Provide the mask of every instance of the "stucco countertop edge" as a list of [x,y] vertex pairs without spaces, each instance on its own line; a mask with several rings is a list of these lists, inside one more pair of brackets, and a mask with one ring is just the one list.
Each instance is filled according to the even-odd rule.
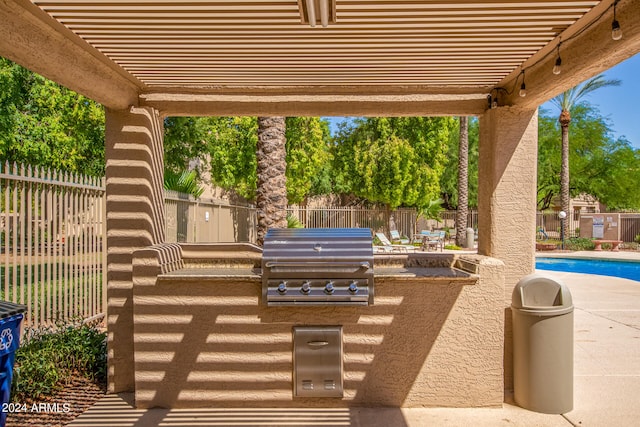
[[[392,280],[401,281],[448,282],[454,281],[464,284],[475,284],[480,277],[454,268],[415,268],[389,267],[375,269],[374,280],[383,282]],[[185,268],[172,271],[158,276],[158,280],[165,281],[210,281],[214,282],[221,281],[238,280],[261,281],[262,278],[260,269],[256,268],[241,268]]]
[[231,268],[185,268],[172,271],[158,276],[158,280],[167,281],[171,280],[190,281],[219,281],[232,279],[235,280],[250,280],[261,281],[260,269],[252,268],[233,267]]
[[420,281],[442,283],[448,283],[455,282],[467,285],[475,284],[479,279],[478,275],[469,273],[455,268],[415,268],[397,267],[395,268],[377,268],[374,276],[377,281],[413,281],[411,282]]

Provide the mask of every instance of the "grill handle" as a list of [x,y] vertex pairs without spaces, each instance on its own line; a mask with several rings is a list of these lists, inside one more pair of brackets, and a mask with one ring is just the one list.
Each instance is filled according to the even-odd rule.
[[363,269],[370,269],[370,262],[332,262],[328,261],[322,262],[287,262],[269,261],[265,263],[265,267],[269,268],[280,267],[314,267],[318,266],[331,267],[357,267]]

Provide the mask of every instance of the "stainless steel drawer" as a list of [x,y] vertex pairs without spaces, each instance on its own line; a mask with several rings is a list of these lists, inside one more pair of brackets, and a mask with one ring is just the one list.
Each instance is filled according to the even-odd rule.
[[298,326],[293,328],[294,354],[294,397],[343,397],[343,357],[342,326]]

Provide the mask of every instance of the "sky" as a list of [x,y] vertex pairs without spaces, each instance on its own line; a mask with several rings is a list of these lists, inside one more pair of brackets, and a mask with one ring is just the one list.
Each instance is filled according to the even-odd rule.
[[[620,86],[605,87],[593,92],[585,99],[596,106],[602,115],[609,119],[615,137],[624,136],[635,148],[640,149],[640,53],[621,63],[604,73],[606,79],[618,79],[622,81]],[[328,117],[331,125],[331,132],[336,133],[337,124],[345,118]],[[545,103],[542,107],[554,112],[558,109],[549,103]]]

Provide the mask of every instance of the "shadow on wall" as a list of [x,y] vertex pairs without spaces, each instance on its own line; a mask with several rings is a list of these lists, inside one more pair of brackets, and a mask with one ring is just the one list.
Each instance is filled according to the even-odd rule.
[[[458,314],[449,319],[463,289],[463,285],[392,282],[377,286],[376,305],[367,307],[286,307],[268,308],[259,304],[260,284],[257,280],[231,283],[161,279],[153,286],[137,288],[135,299],[135,386],[137,407],[187,408],[192,407],[313,407],[336,408],[359,406],[477,406],[496,405],[486,383],[470,372],[487,371],[486,350],[478,349],[480,356],[469,356],[478,346],[486,348],[485,329],[473,316],[465,318],[467,309],[477,310],[471,300],[456,309]],[[292,398],[292,327],[296,325],[343,325],[344,348],[344,398]],[[502,390],[501,372],[498,378]]]

